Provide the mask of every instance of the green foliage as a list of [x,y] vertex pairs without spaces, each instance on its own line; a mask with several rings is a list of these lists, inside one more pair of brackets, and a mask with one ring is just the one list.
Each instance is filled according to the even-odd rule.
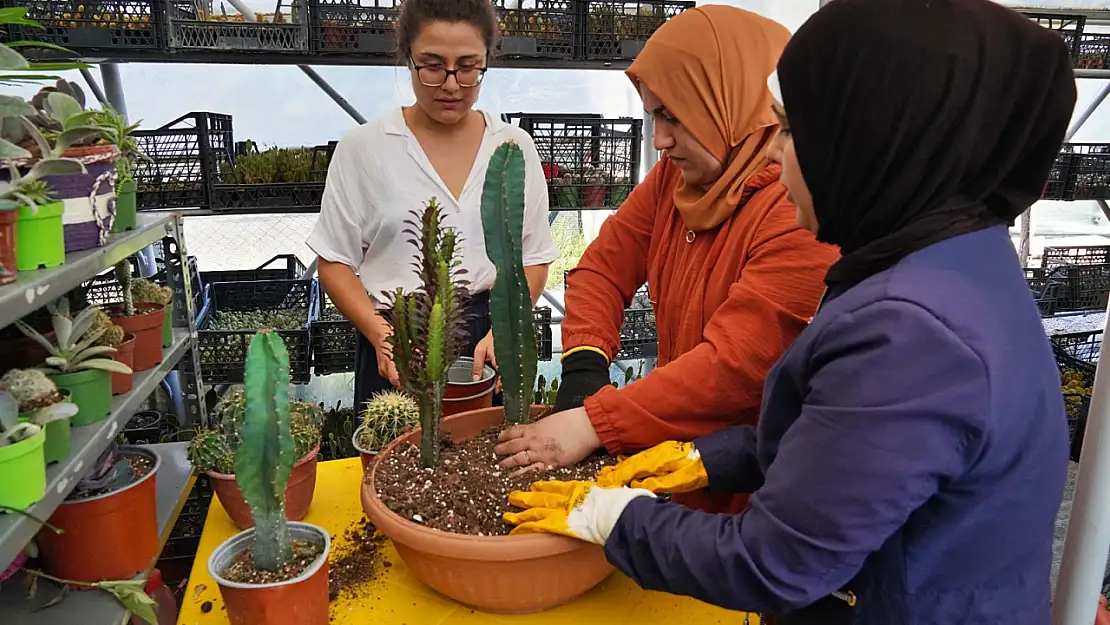
[[359,443],[365,450],[377,450],[420,424],[420,410],[416,401],[404,393],[390,390],[375,394],[366,404],[362,416],[362,430]]
[[293,558],[292,544],[285,515],[285,489],[296,460],[289,408],[289,357],[283,341],[276,332],[261,330],[251,340],[246,364],[244,385],[247,406],[242,443],[235,455],[235,469],[236,481],[246,502],[251,508],[256,531],[252,548],[255,569],[276,572]]
[[205,430],[198,433],[189,443],[187,450],[187,458],[196,470],[213,471],[226,474],[233,474],[235,470],[234,465],[234,454],[222,433],[214,430]]
[[533,403],[546,406],[553,406],[556,400],[559,388],[559,382],[558,378],[551,379],[550,386],[542,374],[538,378]]
[[248,151],[236,157],[233,163],[223,162],[220,166],[221,177],[225,182],[243,184],[311,182],[319,176],[314,176],[314,171],[326,170],[328,164],[326,155],[320,154],[317,158],[317,163],[313,164],[314,148],[306,147],[287,148],[275,147],[262,151]]
[[70,317],[68,300],[63,296],[48,305],[56,342],[51,342],[31,326],[21,320],[14,322],[21,332],[44,347],[49,354],[42,367],[48,374],[66,373],[92,369],[124,374],[133,373],[129,367],[110,358],[116,351],[114,347],[94,345],[105,332],[106,328],[93,328],[94,317],[99,308],[93,306],[84,309],[74,317]]
[[130,289],[131,297],[135,303],[151,303],[164,305],[168,305],[172,299],[172,290],[167,286],[159,285],[145,278],[132,279]]
[[400,288],[389,295],[392,305],[391,321],[394,333],[389,338],[402,389],[418,402],[422,427],[421,460],[424,467],[434,467],[438,462],[439,440],[439,423],[442,412],[442,401],[448,370],[462,352],[466,335],[463,313],[468,295],[459,267],[457,234],[454,229],[441,227],[441,207],[433,197],[422,213],[412,212],[419,222],[405,221],[411,228],[403,231],[418,248],[416,267],[422,284],[416,292],[406,293]]
[[[0,45],[0,73],[0,85],[14,86],[58,79],[56,75],[42,73],[91,68],[89,64],[74,62],[31,63],[15,49],[30,46],[62,52],[73,53],[68,49],[52,44],[44,42],[15,41]],[[20,25],[33,28],[44,28],[39,23],[26,17],[28,7],[0,8],[0,30],[6,25]]]
[[536,378],[538,357],[531,294],[524,270],[522,245],[525,185],[525,167],[523,154],[516,142],[508,141],[497,147],[491,157],[482,194],[482,221],[487,255],[496,268],[496,278],[490,294],[490,311],[496,357],[504,395],[505,418],[508,423],[518,424],[528,422]]

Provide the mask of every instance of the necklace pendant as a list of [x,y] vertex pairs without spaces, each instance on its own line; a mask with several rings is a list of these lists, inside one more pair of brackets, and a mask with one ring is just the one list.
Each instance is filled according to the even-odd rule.
[[696,235],[693,230],[688,230],[685,237],[686,242],[689,244],[694,242]]

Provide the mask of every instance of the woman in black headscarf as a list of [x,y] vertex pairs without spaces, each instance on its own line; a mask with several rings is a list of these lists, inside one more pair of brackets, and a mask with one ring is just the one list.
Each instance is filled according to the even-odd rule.
[[[774,613],[778,624],[920,625],[962,623],[1041,625],[1049,623],[1049,577],[1054,521],[1066,477],[1068,433],[1056,366],[1006,228],[1037,199],[1059,148],[1076,99],[1068,48],[1056,34],[989,0],[834,0],[799,29],[779,61],[781,135],[775,148],[801,224],[844,252],[827,276],[827,294],[815,318],[768,375],[758,431],[742,425],[685,443],[666,443],[625,460],[590,483],[539,482],[510,500],[525,511],[505,516],[520,531],[556,532],[603,544],[611,562],[646,588],[690,595],[733,609]],[[717,491],[752,493],[749,509],[738,515],[711,515],[664,502],[652,494],[706,487]]]

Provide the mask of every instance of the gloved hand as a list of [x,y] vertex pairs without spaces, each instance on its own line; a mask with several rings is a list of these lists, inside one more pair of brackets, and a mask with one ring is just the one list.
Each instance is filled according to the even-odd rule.
[[605,488],[609,488],[629,485],[635,488],[641,488],[656,493],[683,493],[705,488],[708,484],[708,476],[700,455],[692,443],[687,442],[667,441],[627,458],[622,458],[618,464],[601,469],[596,478],[598,485]]
[[610,383],[609,370],[609,363],[605,356],[593,350],[583,350],[568,354],[562,361],[562,371],[561,380],[554,407],[552,412],[560,412],[582,406],[586,398]]
[[525,509],[521,512],[509,512],[502,515],[505,522],[517,526],[511,531],[511,535],[541,532],[559,534],[597,544],[604,545],[623,511],[630,501],[639,497],[655,497],[652,493],[644,489],[618,488],[603,488],[592,482],[580,481],[540,481],[532,484],[530,491],[512,491],[509,498],[511,505]]

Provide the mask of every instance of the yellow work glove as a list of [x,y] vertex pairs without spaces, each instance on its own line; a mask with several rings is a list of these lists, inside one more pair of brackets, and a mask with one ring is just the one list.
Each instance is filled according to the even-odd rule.
[[687,442],[667,441],[627,458],[623,458],[616,465],[603,468],[596,477],[598,485],[604,487],[630,486],[645,489],[655,493],[683,493],[705,488],[708,484],[708,476],[700,455],[692,443]]
[[619,488],[603,488],[592,482],[580,481],[540,481],[532,484],[530,491],[513,491],[509,497],[510,505],[525,509],[521,512],[510,512],[503,515],[504,522],[517,526],[510,532],[515,535],[540,532],[558,534],[597,544],[604,544],[628,503],[639,496],[655,497],[652,493],[643,489]]

